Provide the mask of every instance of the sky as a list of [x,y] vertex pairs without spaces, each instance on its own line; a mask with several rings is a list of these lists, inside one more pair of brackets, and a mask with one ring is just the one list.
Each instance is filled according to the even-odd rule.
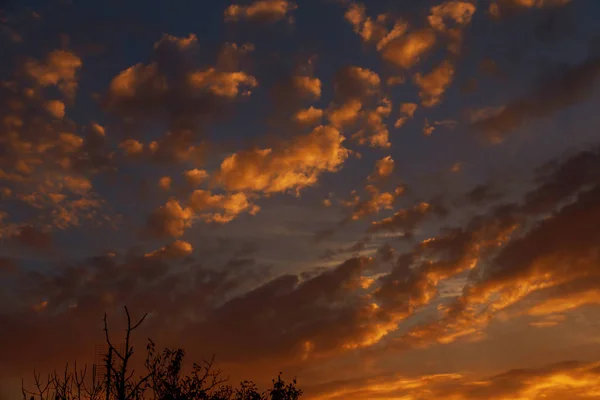
[[0,5],[0,400],[18,398],[22,378],[74,362],[93,362],[95,347],[103,342],[102,319],[104,312],[117,333],[122,327],[124,304],[136,315],[149,314],[136,339],[140,349],[149,336],[160,346],[183,347],[192,361],[212,357],[236,381],[247,378],[263,384],[281,371],[297,380],[310,400],[403,399],[600,399],[600,73],[600,3],[596,0],[309,0],[161,1],[7,0]]

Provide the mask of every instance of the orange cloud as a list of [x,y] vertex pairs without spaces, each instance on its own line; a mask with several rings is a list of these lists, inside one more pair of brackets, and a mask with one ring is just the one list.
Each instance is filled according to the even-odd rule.
[[304,187],[314,185],[317,181],[320,174],[324,172],[335,172],[340,168],[348,156],[348,150],[342,145],[344,138],[338,130],[329,126],[318,126],[309,134],[295,137],[289,144],[280,148],[273,148],[246,150],[234,154],[224,159],[216,176],[216,180],[228,190],[237,191],[247,190],[267,193],[286,192],[290,190],[298,191]]
[[197,169],[193,169],[185,171],[184,171],[183,175],[188,183],[189,184],[193,186],[197,186],[204,181],[209,177],[209,175],[207,171],[198,169],[196,168]]
[[191,208],[183,208],[177,199],[169,199],[167,203],[156,210],[150,215],[147,221],[147,229],[150,234],[159,237],[178,237],[183,236],[185,229],[191,225],[194,214]]
[[334,88],[336,95],[345,100],[352,99],[366,99],[374,95],[379,93],[381,80],[378,74],[371,70],[364,68],[353,66],[343,68],[337,72],[334,78]]
[[243,193],[237,193],[224,195],[222,194],[214,194],[209,191],[201,190],[196,190],[189,196],[189,206],[197,215],[201,219],[207,222],[227,223],[231,221],[242,212],[247,212],[254,216],[261,208],[251,203],[247,195]]
[[415,112],[416,112],[418,105],[414,103],[403,103],[400,107],[400,118],[397,119],[394,125],[395,128],[401,128],[408,120],[413,118]]
[[248,95],[251,93],[249,89],[255,88],[258,84],[257,80],[244,72],[223,72],[217,71],[214,67],[207,70],[194,72],[189,76],[190,85],[195,88],[206,90],[218,96],[233,98],[237,97],[240,92],[240,87],[246,87],[242,95]]
[[143,153],[144,151],[144,145],[140,141],[133,139],[128,139],[119,144],[119,148],[123,150],[126,155],[130,156],[139,155]]
[[376,161],[375,170],[369,177],[370,180],[374,180],[382,178],[387,177],[393,173],[395,163],[391,156],[388,156]]
[[424,55],[432,49],[436,42],[436,34],[430,29],[424,29],[422,30],[413,32],[405,36],[390,41],[382,50],[382,56],[384,60],[404,69],[408,69],[417,64]]
[[293,120],[299,124],[304,125],[314,125],[320,123],[324,114],[323,110],[311,106],[310,108],[301,110],[299,111],[293,116]]
[[164,246],[157,250],[151,252],[144,255],[144,257],[152,258],[165,259],[169,260],[183,258],[191,254],[193,250],[193,248],[191,244],[187,242],[179,240],[177,240],[165,246]]
[[458,374],[442,374],[411,377],[394,374],[385,375],[328,383],[307,389],[315,400],[325,400],[394,399],[414,400],[425,399],[473,400],[488,399],[532,399],[543,398],[551,400],[571,399],[580,400],[596,398],[600,390],[599,363],[564,362],[535,369],[515,369],[495,376],[483,378],[474,375]]
[[25,67],[27,74],[37,82],[41,87],[52,86],[57,86],[66,97],[73,98],[78,87],[77,74],[82,65],[81,59],[73,53],[63,50],[54,50],[48,54],[44,62],[40,62],[33,60],[26,62]]
[[439,104],[444,93],[451,83],[454,76],[454,67],[451,62],[446,60],[436,67],[428,74],[424,75],[420,73],[417,73],[414,78],[415,83],[420,89],[419,95],[421,96],[423,106],[427,107],[431,107]]
[[293,11],[297,8],[296,4],[291,1],[285,0],[257,0],[247,6],[232,5],[227,8],[224,13],[226,21],[232,21],[247,20],[265,22],[275,22],[285,18]]
[[428,17],[428,21],[433,28],[439,31],[445,31],[448,29],[446,20],[449,20],[458,26],[463,26],[469,24],[476,9],[475,5],[471,2],[463,1],[457,1],[451,0],[431,8],[431,12]]
[[46,110],[53,116],[58,119],[62,119],[64,117],[65,113],[65,104],[62,102],[58,100],[50,100],[52,101],[47,101],[45,105]]
[[362,115],[361,111],[363,106],[361,102],[355,99],[351,99],[339,106],[335,106],[331,107],[327,110],[327,117],[331,124],[337,127],[342,128],[346,127],[353,124],[357,122]]
[[406,22],[399,20],[394,21],[392,28],[388,28],[391,19],[388,14],[380,14],[374,19],[366,15],[366,9],[364,4],[351,2],[343,17],[353,26],[353,30],[360,36],[365,43],[375,43],[378,51],[380,51],[391,41],[403,35],[408,30],[408,25]]
[[376,214],[381,210],[392,209],[393,204],[397,196],[402,194],[401,192],[397,193],[381,192],[376,187],[369,185],[365,188],[369,194],[369,198],[361,202],[358,202],[354,208],[351,218],[353,220],[357,220],[369,215]]

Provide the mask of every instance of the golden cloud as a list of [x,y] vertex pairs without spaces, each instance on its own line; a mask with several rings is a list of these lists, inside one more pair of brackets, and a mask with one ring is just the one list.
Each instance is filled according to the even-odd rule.
[[446,20],[451,20],[455,25],[462,26],[469,24],[476,9],[475,5],[471,2],[463,1],[457,1],[451,0],[431,8],[431,12],[428,17],[428,21],[433,28],[439,31],[446,31],[448,28],[446,24]]
[[191,244],[187,242],[179,240],[175,241],[156,250],[151,252],[144,255],[144,257],[168,260],[183,258],[191,254],[193,250],[193,248]]
[[232,5],[227,8],[224,13],[226,21],[231,21],[248,20],[264,22],[275,22],[285,18],[293,11],[297,8],[297,5],[291,1],[285,0],[257,0],[247,6]]
[[307,109],[300,110],[293,115],[293,120],[299,124],[304,125],[314,125],[320,123],[324,114],[323,110],[311,106]]
[[341,144],[345,139],[337,129],[329,126],[318,126],[309,134],[296,137],[286,146],[279,148],[273,148],[246,150],[233,154],[225,159],[221,164],[220,169],[216,175],[216,180],[228,190],[235,191],[252,191],[268,193],[285,192],[291,190],[298,191],[304,187],[314,185],[322,172],[336,172],[348,156],[348,150]]
[[434,31],[430,29],[424,29],[422,30],[413,32],[405,36],[390,41],[382,50],[382,56],[384,60],[389,62],[404,69],[408,69],[417,64],[424,55],[432,49],[436,42],[436,36]]
[[425,75],[417,73],[414,78],[415,83],[420,89],[419,95],[421,96],[423,107],[431,107],[439,104],[444,93],[451,83],[454,76],[454,67],[450,61],[447,60],[443,62],[429,73]]
[[375,169],[373,173],[369,177],[370,180],[374,180],[382,178],[387,177],[393,173],[395,163],[391,156],[387,156],[383,158],[376,161]]

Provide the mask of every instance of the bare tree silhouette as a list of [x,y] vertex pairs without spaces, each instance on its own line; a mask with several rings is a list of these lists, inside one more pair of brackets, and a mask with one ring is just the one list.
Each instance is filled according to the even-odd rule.
[[131,340],[133,332],[145,321],[146,315],[134,322],[128,309],[125,307],[127,322],[124,347],[119,350],[110,339],[106,313],[103,318],[105,338],[108,349],[104,360],[105,372],[98,377],[95,368],[89,377],[87,367],[78,370],[76,363],[71,369],[67,364],[61,375],[55,371],[42,380],[41,375],[34,370],[34,389],[27,390],[23,381],[22,390],[23,400],[80,400],[270,400],[298,400],[302,395],[295,379],[288,383],[283,380],[281,372],[272,382],[272,387],[262,393],[253,381],[245,380],[237,388],[227,384],[227,379],[221,370],[214,366],[214,356],[208,361],[193,364],[190,373],[184,375],[183,364],[186,355],[184,349],[172,349],[166,348],[161,352],[156,351],[155,343],[149,339],[146,349],[145,372],[138,377],[131,366],[134,350]]

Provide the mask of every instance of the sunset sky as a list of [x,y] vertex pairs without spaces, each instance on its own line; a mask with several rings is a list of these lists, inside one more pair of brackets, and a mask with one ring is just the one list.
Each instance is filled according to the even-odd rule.
[[307,400],[348,400],[599,399],[600,391],[600,0],[145,0],[8,0],[0,5],[0,400],[20,397],[21,377],[62,367],[67,362],[93,362],[95,346],[103,342],[102,319],[105,311],[116,332],[122,325],[124,304],[136,315],[150,314],[137,336],[139,351],[149,336],[160,346],[185,347],[192,361],[212,357],[234,382],[249,378],[263,384],[282,371],[287,379],[296,376]]

